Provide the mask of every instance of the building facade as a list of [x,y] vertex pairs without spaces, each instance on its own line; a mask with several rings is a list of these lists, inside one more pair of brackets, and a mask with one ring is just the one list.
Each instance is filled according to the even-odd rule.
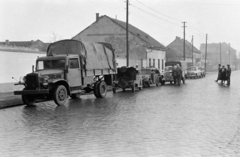
[[[187,61],[189,66],[203,66],[204,64],[203,59],[201,53],[201,51],[199,50],[189,42],[186,39],[185,41],[185,61]],[[180,37],[176,37],[174,41],[169,44],[166,49],[166,57],[167,61],[180,60],[184,60],[183,46],[184,42]]]
[[[104,42],[112,44],[112,45],[115,50],[116,59],[117,67],[126,66],[126,23],[122,21],[108,17],[106,15],[99,17],[99,14],[96,14],[96,21],[92,23],[92,24],[71,39],[73,39],[88,42]],[[139,29],[129,24],[128,26],[129,34],[128,32],[129,44],[129,66],[138,67],[138,68],[147,67],[153,67],[163,69],[166,58],[165,47],[163,45],[147,34]]]

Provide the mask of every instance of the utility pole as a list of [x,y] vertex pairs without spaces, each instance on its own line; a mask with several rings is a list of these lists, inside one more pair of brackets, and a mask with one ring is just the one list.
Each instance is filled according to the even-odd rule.
[[193,57],[193,51],[194,53],[193,46],[193,40],[194,38],[192,34],[192,66],[194,66]]
[[229,66],[230,64],[230,53],[231,55],[230,43],[229,44]]
[[205,52],[205,73],[206,71],[206,66],[207,54],[207,42],[208,34],[206,34],[206,39]]
[[220,44],[220,65],[221,63],[221,59],[222,61],[221,54],[221,41]]
[[182,22],[184,26],[183,25],[184,30],[183,34],[184,38],[183,45],[183,58],[185,62],[185,26],[186,28],[185,23],[187,22],[183,21],[185,22]]
[[128,22],[129,10],[128,12],[129,8],[129,0],[127,0],[126,3],[126,54],[127,52],[126,57],[126,65],[128,68],[129,64],[129,48],[128,33]]

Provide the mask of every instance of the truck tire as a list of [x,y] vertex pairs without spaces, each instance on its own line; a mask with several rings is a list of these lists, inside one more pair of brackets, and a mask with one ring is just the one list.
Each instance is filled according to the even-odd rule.
[[99,82],[97,82],[94,87],[94,95],[98,98],[102,98],[106,96],[107,92],[107,86],[105,82],[103,81]]
[[27,105],[28,106],[33,106],[35,102],[35,97],[32,95],[22,95],[22,99],[23,103]]
[[132,86],[131,89],[132,87],[132,92],[135,92],[135,84],[133,80]]
[[100,82],[96,82],[94,85],[94,89],[93,90],[95,97],[99,98],[99,96],[98,87]]
[[68,97],[68,95],[66,87],[63,85],[58,85],[55,89],[53,97],[54,101],[58,106],[63,105],[64,105],[64,104],[66,101]]
[[159,86],[159,78],[157,78],[156,81],[156,86]]
[[80,97],[81,94],[79,93],[74,93],[76,94],[72,94],[69,96],[73,99],[81,98]]
[[113,83],[112,88],[113,93],[116,93],[116,85],[117,84]]

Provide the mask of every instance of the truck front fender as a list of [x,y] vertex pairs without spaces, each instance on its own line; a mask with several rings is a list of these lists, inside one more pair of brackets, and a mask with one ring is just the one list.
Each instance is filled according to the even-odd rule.
[[69,96],[70,94],[70,87],[67,81],[63,79],[58,79],[56,80],[55,80],[51,82],[49,82],[49,86],[50,86],[52,90],[51,91],[55,89],[56,86],[60,85],[64,85],[66,88]]

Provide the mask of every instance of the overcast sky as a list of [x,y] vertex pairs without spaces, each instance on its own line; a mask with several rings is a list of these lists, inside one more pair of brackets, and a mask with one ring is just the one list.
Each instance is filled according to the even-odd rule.
[[[199,49],[201,43],[205,43],[205,37],[208,33],[208,43],[214,43],[224,42],[231,43],[232,47],[240,51],[240,0],[129,0],[130,4],[129,9],[129,23],[147,33],[166,46],[174,40],[176,36],[183,38],[183,21],[186,21],[186,39],[191,42],[192,34],[194,37],[194,45]],[[6,39],[14,41],[25,41],[41,39],[44,42],[50,42],[53,38],[54,34],[59,39],[67,39],[71,38],[94,22],[96,17],[96,13],[118,19],[124,21],[126,20],[126,4],[125,0],[0,0],[0,40],[5,41]]]

